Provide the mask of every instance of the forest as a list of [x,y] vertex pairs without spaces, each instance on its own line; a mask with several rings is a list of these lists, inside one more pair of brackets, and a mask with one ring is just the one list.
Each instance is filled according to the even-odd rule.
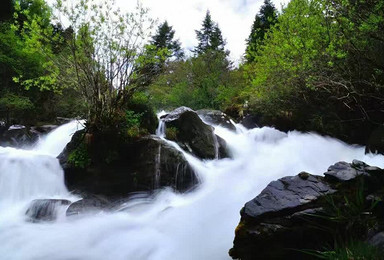
[[[132,13],[125,13],[113,7],[113,1],[96,2],[91,0],[81,1],[69,7],[68,1],[59,1],[50,6],[43,0],[8,0],[1,13],[0,38],[0,116],[7,126],[15,123],[29,125],[52,121],[56,116],[87,118],[90,129],[98,129],[139,124],[144,114],[134,108],[141,107],[150,110],[171,109],[182,105],[195,109],[214,109],[223,111],[235,119],[240,119],[248,115],[256,116],[260,125],[272,125],[284,130],[314,131],[354,143],[364,143],[371,132],[382,124],[384,104],[383,88],[384,80],[384,0],[365,1],[347,0],[293,0],[279,12],[270,0],[265,0],[260,10],[255,10],[255,18],[246,40],[245,54],[239,65],[231,61],[219,24],[212,20],[209,9],[196,33],[198,43],[191,52],[183,50],[172,26],[166,20],[156,24],[155,18],[149,17],[147,9],[139,4]],[[139,135],[146,129],[136,126],[128,131],[132,135]]]

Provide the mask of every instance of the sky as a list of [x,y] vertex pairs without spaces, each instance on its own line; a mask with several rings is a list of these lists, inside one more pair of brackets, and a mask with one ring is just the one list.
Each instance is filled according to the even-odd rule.
[[[195,30],[201,29],[201,25],[207,11],[209,9],[213,20],[218,23],[223,35],[227,43],[226,47],[230,52],[230,59],[238,64],[245,50],[245,41],[251,31],[251,27],[255,17],[264,1],[265,0],[170,0],[141,0],[144,6],[150,9],[150,17],[157,18],[159,22],[168,21],[175,31],[175,38],[179,39],[184,49],[191,50],[197,45]],[[116,4],[123,9],[129,10],[132,6],[133,0],[117,0]],[[281,10],[281,6],[287,4],[290,0],[272,0],[278,10]]]

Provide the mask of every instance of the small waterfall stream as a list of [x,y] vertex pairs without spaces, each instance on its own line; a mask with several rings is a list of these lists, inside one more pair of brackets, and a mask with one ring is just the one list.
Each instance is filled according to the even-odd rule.
[[[235,229],[240,217],[239,212],[244,203],[256,196],[269,182],[283,176],[294,175],[302,171],[318,174],[325,172],[328,166],[340,160],[349,161],[359,159],[369,164],[384,167],[384,157],[380,155],[365,155],[363,147],[350,146],[335,139],[324,137],[314,134],[305,134],[297,132],[283,133],[272,128],[258,128],[246,130],[239,126],[236,133],[220,127],[215,127],[215,133],[226,141],[233,157],[229,159],[202,161],[184,152],[187,159],[199,176],[202,182],[198,189],[186,194],[175,193],[169,189],[159,190],[155,197],[137,196],[124,204],[124,210],[80,216],[75,218],[60,218],[54,222],[46,223],[32,223],[27,220],[25,214],[27,205],[36,198],[57,198],[71,200],[76,199],[65,189],[62,171],[56,157],[75,130],[82,126],[72,124],[60,127],[50,134],[33,150],[28,151],[0,147],[0,255],[2,259],[13,260],[66,260],[70,259],[83,260],[162,260],[169,259],[192,260],[212,259],[217,260],[230,259],[227,252],[231,248]],[[158,135],[164,139],[164,127],[159,125]],[[163,139],[168,143],[180,149],[175,143]]]

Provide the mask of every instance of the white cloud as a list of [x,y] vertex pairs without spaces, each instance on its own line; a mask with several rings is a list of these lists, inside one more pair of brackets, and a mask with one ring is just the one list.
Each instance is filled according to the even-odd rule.
[[[211,14],[213,20],[218,23],[223,35],[227,42],[227,47],[230,51],[232,60],[238,63],[245,51],[245,41],[249,34],[255,16],[258,11],[265,0],[171,0],[140,0],[144,6],[150,8],[150,16],[154,18],[158,18],[160,22],[167,20],[176,32],[175,36],[181,41],[183,49],[190,50],[197,45],[195,30],[199,30],[207,10],[210,10]],[[136,0],[116,0],[116,5],[127,11],[132,10],[136,4]],[[286,5],[290,0],[271,0],[280,11],[282,5]],[[48,0],[49,3],[55,2],[55,0]]]
[[[173,27],[176,32],[176,37],[179,38],[182,44],[185,49],[192,49],[197,43],[195,31],[201,28],[201,24],[207,10],[209,9],[211,13],[212,19],[218,23],[223,35],[227,42],[227,47],[231,53],[231,59],[238,63],[245,50],[245,40],[248,36],[255,16],[263,3],[263,0],[188,0],[142,0],[143,5],[149,8],[151,16],[157,18],[161,21],[167,20]],[[132,5],[133,0],[118,0],[117,4],[125,9]],[[273,2],[278,9],[280,9],[281,4],[287,4],[289,0],[273,0]]]

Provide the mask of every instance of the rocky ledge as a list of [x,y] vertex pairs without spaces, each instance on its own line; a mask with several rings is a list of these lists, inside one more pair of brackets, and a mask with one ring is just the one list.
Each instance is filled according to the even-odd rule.
[[351,163],[339,162],[329,167],[328,171],[322,177],[303,172],[295,176],[285,177],[270,183],[257,197],[246,203],[241,212],[241,220],[235,231],[234,247],[228,252],[233,259],[249,260],[254,259],[312,259],[308,250],[324,250],[328,247],[343,240],[359,239],[376,246],[384,246],[384,206],[382,200],[384,192],[384,170],[376,167],[372,167],[360,161],[355,160]]

